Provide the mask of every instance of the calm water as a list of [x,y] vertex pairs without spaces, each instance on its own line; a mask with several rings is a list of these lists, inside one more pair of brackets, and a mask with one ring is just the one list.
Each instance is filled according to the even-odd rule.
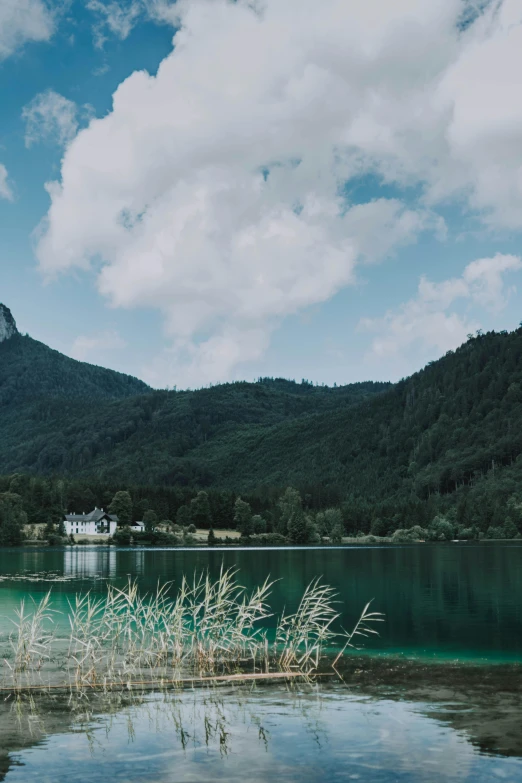
[[[365,603],[372,598],[374,610],[386,613],[386,622],[380,625],[381,637],[371,643],[371,652],[420,656],[481,659],[492,661],[522,660],[522,545],[426,545],[380,548],[280,550],[133,550],[80,547],[56,550],[0,550],[0,615],[8,615],[28,593],[37,598],[52,587],[56,608],[67,609],[67,596],[83,590],[103,591],[107,580],[119,584],[125,582],[130,574],[138,577],[143,590],[154,590],[158,580],[179,583],[181,575],[209,569],[216,576],[222,564],[239,567],[241,582],[249,588],[262,583],[269,574],[278,581],[274,588],[272,604],[275,611],[295,607],[307,584],[318,574],[337,589],[344,606],[344,623],[348,626],[354,623]],[[0,617],[0,638],[10,625]],[[53,581],[53,573],[68,580]],[[25,577],[14,581],[11,576]]]
[[8,617],[23,596],[39,597],[52,586],[55,607],[65,609],[72,593],[89,589],[102,592],[107,580],[120,585],[131,574],[137,576],[144,590],[155,588],[158,579],[179,582],[181,575],[208,568],[216,576],[222,564],[239,567],[241,580],[248,588],[262,582],[268,574],[280,580],[274,588],[273,608],[294,608],[307,583],[318,574],[337,589],[344,604],[344,624],[353,624],[366,601],[373,597],[375,609],[387,614],[379,637],[368,642],[366,656],[347,659],[343,681],[306,684],[224,687],[157,694],[76,697],[71,700],[44,695],[31,702],[0,699],[0,780],[15,781],[113,781],[176,783],[195,781],[373,781],[387,783],[418,781],[522,782],[522,676],[517,662],[522,662],[522,547],[510,545],[443,545],[319,550],[111,550],[94,547],[63,550],[0,550],[0,641],[8,639]]

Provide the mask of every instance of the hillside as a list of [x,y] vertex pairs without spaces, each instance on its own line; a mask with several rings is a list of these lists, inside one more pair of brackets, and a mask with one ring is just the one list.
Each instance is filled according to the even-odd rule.
[[107,399],[119,399],[149,392],[150,388],[143,382],[133,377],[71,359],[27,336],[23,336],[16,332],[13,336],[0,342],[0,407],[32,400],[49,399],[70,400],[77,399],[93,401]]
[[0,443],[0,472],[67,476],[109,484],[222,489],[271,497],[290,483],[301,489],[318,508],[326,497],[358,507],[379,504],[401,509],[431,504],[454,505],[466,497],[477,497],[484,508],[506,502],[522,481],[522,328],[510,333],[479,334],[453,352],[396,385],[364,383],[332,388],[275,379],[261,379],[256,383],[232,383],[192,392],[154,392],[135,379],[71,360],[18,333],[0,344],[0,410],[3,434]]

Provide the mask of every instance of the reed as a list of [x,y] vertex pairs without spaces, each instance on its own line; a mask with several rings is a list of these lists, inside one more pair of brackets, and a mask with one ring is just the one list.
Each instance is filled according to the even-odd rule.
[[25,600],[22,600],[19,608],[15,610],[16,620],[10,619],[16,629],[16,633],[10,635],[10,643],[13,654],[13,665],[4,659],[8,667],[15,673],[26,672],[30,667],[40,671],[45,660],[49,660],[53,635],[51,629],[54,611],[50,606],[51,590],[37,603],[33,600],[32,608],[28,609]]
[[309,676],[318,670],[321,658],[327,649],[342,648],[334,661],[334,666],[349,647],[354,647],[354,638],[377,633],[372,624],[383,619],[380,613],[370,612],[368,603],[352,632],[334,628],[339,616],[337,596],[333,588],[316,579],[307,587],[295,613],[283,615],[277,619],[275,635],[270,638],[263,622],[273,614],[269,601],[273,584],[269,579],[249,593],[238,581],[236,569],[222,570],[214,581],[208,573],[194,576],[190,581],[184,577],[178,590],[172,598],[170,584],[159,584],[153,594],[141,594],[137,581],[130,579],[122,589],[109,584],[105,597],[96,597],[90,593],[79,595],[69,602],[68,619],[69,632],[66,638],[56,639],[51,631],[54,613],[50,592],[28,612],[23,601],[13,621],[17,631],[10,637],[14,664],[5,661],[14,680],[17,672],[41,671],[45,661],[60,660],[69,684],[80,686],[122,686],[155,680],[180,680],[189,674],[194,677],[240,676],[246,672],[263,674],[291,672]]

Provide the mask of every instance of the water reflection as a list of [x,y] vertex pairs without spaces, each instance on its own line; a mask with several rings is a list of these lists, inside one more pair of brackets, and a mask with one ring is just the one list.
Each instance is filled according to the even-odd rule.
[[63,552],[63,571],[64,575],[70,575],[79,579],[100,578],[114,578],[117,573],[116,565],[117,563],[117,553],[115,549],[95,549],[80,547],[68,547]]
[[[43,694],[38,699],[26,697],[1,702],[0,711],[0,766],[8,783],[19,781],[86,781],[94,783],[110,778],[129,782],[151,780],[167,783],[195,781],[311,781],[362,780],[390,783],[394,781],[437,783],[444,781],[470,781],[484,783],[497,779],[514,782],[522,780],[522,738],[519,731],[522,708],[519,671],[482,672],[483,688],[478,671],[471,670],[467,682],[450,675],[444,692],[437,681],[419,670],[397,673],[398,681],[391,687],[389,675],[383,687],[374,671],[371,684],[358,684],[353,670],[350,685],[336,683],[219,687],[150,694],[137,693]],[[497,748],[488,747],[487,736],[499,715],[504,721],[500,730],[513,736],[511,743],[497,735]],[[515,679],[515,686],[509,694],[503,688]]]

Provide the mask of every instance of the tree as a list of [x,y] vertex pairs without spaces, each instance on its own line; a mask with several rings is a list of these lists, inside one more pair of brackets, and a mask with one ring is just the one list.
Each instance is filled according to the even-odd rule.
[[451,540],[454,536],[454,531],[453,526],[444,516],[436,516],[430,524],[428,531],[429,537],[433,540]]
[[145,532],[149,533],[153,532],[158,522],[158,518],[156,512],[150,509],[145,512],[143,517],[143,521],[145,526]]
[[176,515],[176,523],[180,528],[188,527],[192,523],[191,508],[187,505],[183,505],[178,508]]
[[65,525],[63,519],[61,519],[58,525],[58,535],[62,537],[66,537],[66,530]]
[[307,520],[303,510],[300,507],[293,512],[287,524],[287,533],[291,543],[299,545],[308,543],[308,539]]
[[253,530],[253,533],[257,535],[267,533],[267,525],[265,519],[261,515],[257,514],[252,516],[251,521],[251,526]]
[[341,527],[343,530],[343,519],[341,510],[337,508],[329,508],[316,516],[316,523],[320,536],[326,536],[331,538],[332,530],[336,527]]
[[238,497],[234,506],[234,515],[233,519],[236,529],[240,532],[243,537],[249,537],[254,531],[252,520],[252,511],[250,505],[239,497]]
[[207,539],[208,546],[214,546],[217,542],[217,538],[215,535],[213,528],[210,528],[209,533]]
[[337,525],[331,530],[330,536],[332,543],[337,544],[341,544],[344,533],[344,529],[341,525]]
[[131,494],[127,491],[118,491],[114,496],[109,507],[109,513],[113,515],[117,515],[118,517],[119,524],[124,526],[129,525],[132,521],[132,510],[133,508]]
[[0,493],[0,545],[13,546],[21,544],[23,539],[23,528],[27,523],[27,515],[23,508],[22,497],[16,493],[10,492]]
[[280,499],[278,505],[280,512],[280,519],[279,523],[280,531],[285,536],[290,530],[291,524],[297,529],[301,524],[304,528],[304,521],[301,521],[302,509],[302,501],[300,493],[292,487],[288,487],[283,495]]
[[387,535],[389,525],[383,520],[379,517],[377,517],[372,520],[370,531],[372,535],[382,537]]
[[212,525],[212,516],[207,492],[201,490],[191,502],[190,507],[192,521],[196,526],[198,528],[209,529]]
[[504,523],[503,529],[505,538],[509,539],[513,539],[517,537],[518,533],[518,528],[510,517],[507,517]]

